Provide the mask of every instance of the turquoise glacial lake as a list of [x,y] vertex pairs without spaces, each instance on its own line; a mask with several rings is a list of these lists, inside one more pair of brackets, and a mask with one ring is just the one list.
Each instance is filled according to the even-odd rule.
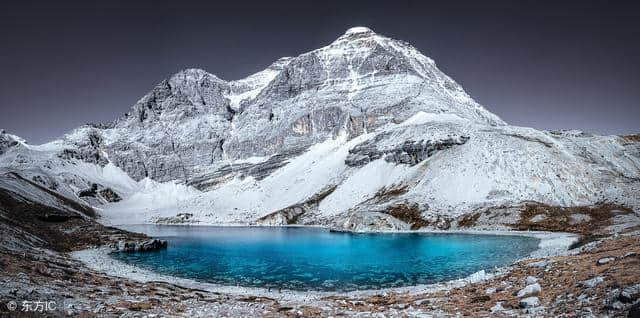
[[538,247],[539,239],[521,236],[423,233],[365,234],[337,233],[318,228],[282,227],[235,227],[140,225],[125,227],[130,231],[142,232],[169,242],[168,249],[159,251],[131,253],[112,253],[112,257],[129,264],[164,274],[224,285],[299,290],[332,291],[344,291],[398,287],[439,282],[466,277],[475,272],[506,265],[528,255]]

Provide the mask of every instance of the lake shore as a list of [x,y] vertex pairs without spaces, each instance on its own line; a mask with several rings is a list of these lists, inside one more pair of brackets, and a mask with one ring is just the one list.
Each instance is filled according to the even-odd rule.
[[[108,248],[97,248],[78,251],[71,253],[71,257],[82,262],[91,269],[110,275],[134,280],[142,282],[155,281],[165,281],[191,288],[196,288],[213,292],[237,295],[251,295],[263,297],[270,297],[280,300],[290,301],[295,300],[311,300],[331,296],[366,296],[383,292],[408,293],[440,290],[463,286],[467,284],[487,279],[508,270],[509,265],[496,269],[494,273],[487,273],[483,270],[460,279],[424,285],[378,289],[363,290],[347,292],[330,292],[308,291],[282,290],[251,287],[228,286],[199,282],[193,280],[155,273],[129,264],[124,263],[109,256],[112,250]],[[383,233],[425,233],[454,234],[512,235],[533,237],[540,240],[537,249],[524,259],[565,255],[569,253],[568,247],[577,239],[576,235],[569,233],[536,232],[496,231],[470,231],[389,231]],[[381,233],[379,232],[367,232],[371,233]]]
[[[435,284],[385,289],[338,293],[281,291],[212,285],[161,275],[115,261],[108,255],[110,246],[121,241],[149,241],[148,236],[102,225],[90,219],[72,219],[59,223],[39,223],[33,219],[24,219],[26,223],[38,225],[23,231],[0,222],[3,234],[0,246],[0,265],[3,271],[0,287],[0,314],[12,314],[5,305],[12,301],[52,300],[58,304],[53,316],[83,315],[87,317],[154,315],[169,317],[243,316],[248,317],[318,317],[355,316],[368,317],[374,315],[418,317],[427,316],[453,317],[462,315],[479,316],[530,316],[539,315],[554,316],[570,314],[586,316],[621,315],[633,309],[640,295],[640,256],[640,224],[628,215],[613,216],[611,224],[589,228],[589,232],[565,233],[549,231],[518,231],[488,230],[476,227],[460,230],[384,231],[388,233],[454,233],[534,236],[541,239],[538,249],[528,257],[493,272],[480,272],[462,279]],[[32,239],[33,234],[46,239],[40,241]],[[517,295],[528,288],[526,297]]]

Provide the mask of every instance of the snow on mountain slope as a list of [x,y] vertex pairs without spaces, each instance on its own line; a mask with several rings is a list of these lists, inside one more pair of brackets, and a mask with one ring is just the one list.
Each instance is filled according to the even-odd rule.
[[288,57],[283,57],[264,70],[239,80],[230,82],[230,89],[228,93],[225,97],[229,99],[229,105],[234,111],[238,111],[242,102],[253,100],[279,73],[290,61],[292,59]]
[[297,154],[314,144],[336,136],[344,130],[354,137],[390,122],[401,122],[417,112],[454,114],[460,117],[493,125],[504,125],[502,121],[471,99],[458,84],[437,69],[434,62],[406,43],[390,39],[369,30],[365,32],[348,32],[327,46],[295,57],[279,59],[265,70],[241,80],[228,82],[202,70],[188,69],[180,72],[163,81],[134,105],[131,111],[107,129],[98,129],[100,146],[106,149],[112,161],[138,181],[146,177],[161,181],[177,180],[187,181],[198,176],[215,172],[228,161],[279,154]]
[[434,62],[407,43],[387,38],[363,27],[353,28],[325,47],[293,57],[281,58],[263,71],[230,83],[200,69],[186,69],[161,82],[112,125],[85,125],[48,144],[33,146],[7,133],[0,134],[0,169],[20,174],[71,199],[82,200],[96,207],[107,223],[196,222],[203,224],[257,223],[262,224],[300,223],[339,226],[350,223],[398,225],[404,222],[392,216],[394,207],[408,207],[425,218],[453,217],[483,209],[532,201],[564,206],[589,205],[604,201],[627,205],[637,210],[640,206],[640,143],[617,136],[595,136],[575,131],[545,132],[523,127],[510,126],[471,99],[460,86],[437,68]]

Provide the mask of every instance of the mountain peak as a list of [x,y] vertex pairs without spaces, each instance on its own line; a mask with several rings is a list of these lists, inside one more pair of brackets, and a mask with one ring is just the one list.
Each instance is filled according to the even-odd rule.
[[345,35],[368,33],[374,34],[372,33],[374,33],[370,28],[362,26],[357,26],[355,27],[349,28],[345,33]]

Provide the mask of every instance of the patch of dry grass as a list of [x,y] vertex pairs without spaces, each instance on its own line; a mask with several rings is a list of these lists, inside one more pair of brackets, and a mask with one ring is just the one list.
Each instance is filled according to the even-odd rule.
[[[578,233],[586,236],[602,234],[603,229],[612,224],[611,218],[617,214],[626,214],[633,213],[633,210],[619,204],[607,203],[601,203],[594,206],[568,207],[552,206],[540,203],[527,203],[521,211],[519,223],[513,225],[515,229],[520,230],[554,231]],[[590,219],[580,221],[572,220],[571,215],[575,214],[587,215]],[[534,221],[535,216],[544,216],[541,220]]]
[[636,134],[634,135],[630,135],[622,136],[623,139],[629,142],[640,142],[640,134]]
[[421,227],[426,226],[430,224],[427,220],[423,219],[421,213],[417,204],[396,204],[388,207],[384,212],[402,221],[411,225],[411,229],[414,230],[420,229]]
[[386,202],[390,200],[395,197],[405,194],[408,190],[408,185],[401,185],[397,186],[393,185],[390,188],[384,187],[377,191],[372,199],[375,203],[379,203]]
[[464,215],[462,219],[458,222],[458,226],[460,227],[464,227],[466,228],[474,226],[481,215],[481,213],[474,213],[470,214]]

